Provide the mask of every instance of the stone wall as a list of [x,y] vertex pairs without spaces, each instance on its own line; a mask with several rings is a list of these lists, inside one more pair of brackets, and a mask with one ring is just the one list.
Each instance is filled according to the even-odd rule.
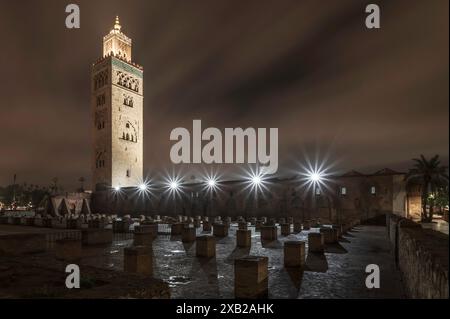
[[448,259],[449,240],[448,235],[428,229],[423,229],[419,224],[407,219],[393,215],[387,217],[387,227],[393,253],[396,263],[402,274],[403,279],[408,297],[413,298],[448,298],[448,275],[449,257]]
[[[362,221],[377,218],[387,213],[392,212],[405,215],[406,193],[403,174],[389,174],[383,173],[365,175],[358,173],[330,178],[320,194],[312,194],[312,190],[303,181],[296,177],[290,178],[274,178],[267,181],[267,187],[256,194],[249,186],[247,181],[240,180],[220,182],[219,190],[212,194],[206,191],[203,183],[189,183],[183,184],[182,191],[175,197],[163,187],[156,186],[152,190],[151,194],[144,202],[144,197],[134,188],[124,188],[117,192],[110,190],[96,191],[92,197],[92,209],[94,213],[126,215],[151,215],[156,214],[172,216],[180,215],[195,216],[221,216],[292,217],[301,220],[318,218],[323,221],[337,223],[341,220],[350,219],[358,219]],[[344,195],[341,191],[343,187],[347,188]],[[377,192],[370,192],[373,187]]]

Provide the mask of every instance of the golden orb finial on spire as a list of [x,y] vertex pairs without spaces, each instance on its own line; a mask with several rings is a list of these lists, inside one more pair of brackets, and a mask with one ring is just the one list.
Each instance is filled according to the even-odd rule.
[[116,30],[120,32],[121,28],[121,26],[119,20],[119,16],[116,16],[114,28],[114,30]]

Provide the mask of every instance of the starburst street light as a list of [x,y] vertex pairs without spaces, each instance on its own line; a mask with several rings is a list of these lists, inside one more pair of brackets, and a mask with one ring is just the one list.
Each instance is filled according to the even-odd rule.
[[325,163],[317,163],[313,164],[308,160],[306,165],[302,165],[302,170],[299,174],[302,181],[303,180],[302,186],[305,186],[307,190],[311,189],[313,193],[318,196],[323,192],[324,188],[330,189],[330,181],[329,177],[332,175],[330,171],[332,166],[326,166]]
[[261,177],[258,175],[254,175],[253,177],[252,175],[251,181],[254,187],[258,187],[261,183]]
[[167,191],[174,195],[178,194],[181,190],[182,189],[181,180],[178,176],[170,176],[165,178],[164,187],[165,185],[166,191]]
[[208,187],[211,188],[215,188],[216,186],[216,180],[214,179],[209,179],[207,182]]
[[220,184],[220,175],[212,170],[208,173],[209,172],[205,172],[201,175],[202,185],[202,189],[208,193],[215,193],[215,192],[220,190],[221,185]]
[[139,185],[139,190],[142,191],[146,191],[148,187],[147,186],[145,183],[143,183]]
[[118,192],[121,190],[121,187],[119,186],[115,186],[114,189],[117,193]]
[[169,186],[170,190],[174,191],[178,190],[179,186],[178,182],[174,180],[173,182],[172,180],[169,184]]
[[250,170],[245,172],[245,177],[244,177],[246,185],[245,189],[249,188],[256,193],[264,189],[266,190],[268,189],[267,185],[268,183],[266,179],[266,177],[262,172],[257,169],[254,170],[250,168]]
[[320,172],[312,172],[309,177],[312,182],[316,183],[321,181],[321,176]]

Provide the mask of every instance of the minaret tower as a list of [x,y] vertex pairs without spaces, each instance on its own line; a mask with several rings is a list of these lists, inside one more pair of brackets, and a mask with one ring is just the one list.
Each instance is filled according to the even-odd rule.
[[93,134],[92,174],[93,180],[93,190],[100,190],[112,188],[122,188],[136,186],[143,182],[143,68],[132,62],[132,56],[131,52],[132,42],[121,30],[121,25],[117,16],[114,27],[103,39],[103,57],[93,64],[91,74],[91,102]]

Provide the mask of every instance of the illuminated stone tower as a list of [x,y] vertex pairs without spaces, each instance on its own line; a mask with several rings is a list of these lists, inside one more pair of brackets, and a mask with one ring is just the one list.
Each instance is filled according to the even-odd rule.
[[121,26],[117,16],[113,29],[103,39],[103,57],[93,64],[91,75],[91,102],[93,134],[93,151],[92,166],[93,190],[100,190],[111,187],[115,188],[130,187],[138,185],[142,182],[143,172],[143,68],[132,62],[131,48],[132,44],[131,39],[121,32]]

